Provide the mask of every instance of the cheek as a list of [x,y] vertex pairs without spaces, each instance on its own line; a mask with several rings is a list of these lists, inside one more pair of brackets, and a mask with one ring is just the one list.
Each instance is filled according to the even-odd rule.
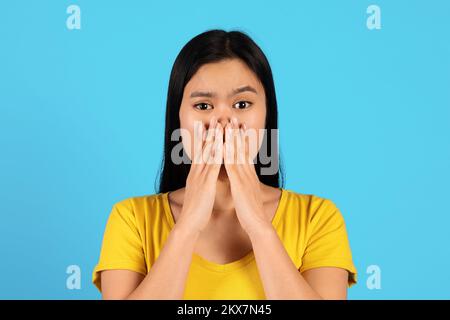
[[194,127],[192,122],[192,124],[188,123],[187,125],[181,125],[181,138],[183,146],[183,148],[188,157],[192,160],[191,154],[192,155],[194,151]]
[[183,149],[187,156],[191,159],[191,154],[193,154],[193,150],[192,146],[193,142],[193,131],[186,128],[181,127],[181,140],[183,145]]
[[247,117],[243,117],[242,122],[246,124],[248,130],[250,149],[249,148],[250,155],[253,159],[256,157],[258,152],[261,147],[263,141],[265,125],[265,114],[254,114]]
[[185,104],[181,104],[183,105],[180,108],[179,115],[180,123],[180,127],[183,128],[194,131],[194,125],[196,121],[200,121],[204,124],[208,121],[210,117],[206,113],[202,114],[202,112],[199,112],[189,105]]
[[263,103],[261,102],[257,102],[253,109],[243,113],[239,115],[239,119],[241,123],[245,123],[247,127],[247,128],[260,129],[264,129],[265,127],[265,123],[266,111]]
[[189,158],[192,160],[192,156],[191,156],[194,152],[194,134],[195,130],[194,126],[196,122],[200,122],[204,123],[203,119],[193,112],[185,111],[180,108],[180,124],[182,141],[184,150]]

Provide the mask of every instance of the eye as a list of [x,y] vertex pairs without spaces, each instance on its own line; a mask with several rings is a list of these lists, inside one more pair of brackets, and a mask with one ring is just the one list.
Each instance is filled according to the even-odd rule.
[[249,108],[252,104],[251,102],[247,101],[240,101],[236,103],[232,106],[235,108],[240,109],[244,109]]
[[212,109],[212,106],[210,104],[206,103],[197,103],[199,104],[195,104],[194,107],[200,110],[205,110]]

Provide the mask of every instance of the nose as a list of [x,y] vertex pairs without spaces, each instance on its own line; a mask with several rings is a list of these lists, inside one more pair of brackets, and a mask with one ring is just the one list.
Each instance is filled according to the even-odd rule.
[[221,127],[225,127],[228,122],[231,121],[232,117],[233,117],[233,113],[230,107],[228,106],[217,106],[215,111],[215,116],[218,122],[219,123],[223,126]]
[[225,127],[230,120],[231,122],[231,117],[221,117],[219,118],[218,119],[218,123],[220,123],[222,127]]

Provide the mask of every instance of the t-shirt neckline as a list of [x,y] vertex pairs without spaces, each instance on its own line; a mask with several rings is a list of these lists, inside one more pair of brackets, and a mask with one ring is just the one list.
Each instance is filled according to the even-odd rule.
[[[193,253],[192,262],[203,267],[213,271],[220,272],[227,272],[235,270],[240,268],[248,264],[253,261],[255,257],[253,249],[246,254],[246,255],[239,259],[225,264],[221,264],[210,261],[206,259],[195,253]],[[284,209],[287,194],[287,190],[282,188],[277,188],[281,190],[281,193],[276,210],[271,222],[273,227],[276,228],[284,212],[283,207]],[[171,210],[168,195],[169,191],[161,194],[164,208],[165,216],[169,225],[171,231],[175,225],[175,222],[173,214]]]

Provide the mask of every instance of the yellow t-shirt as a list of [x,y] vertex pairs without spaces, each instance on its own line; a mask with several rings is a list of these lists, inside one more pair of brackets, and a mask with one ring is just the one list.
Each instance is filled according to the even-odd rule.
[[[312,195],[302,194],[280,188],[282,192],[272,223],[292,261],[300,272],[319,267],[339,267],[349,271],[348,286],[356,284],[356,271],[353,261],[343,216],[332,201]],[[111,211],[105,230],[99,261],[93,272],[93,282],[101,292],[100,271],[110,269],[127,269],[146,275],[158,257],[171,230],[175,224],[168,200],[168,192],[131,198],[116,203]],[[265,299],[264,290],[258,272],[254,252],[250,251],[247,255],[238,260],[225,264],[220,264],[209,261],[194,253],[187,279],[183,299]]]

